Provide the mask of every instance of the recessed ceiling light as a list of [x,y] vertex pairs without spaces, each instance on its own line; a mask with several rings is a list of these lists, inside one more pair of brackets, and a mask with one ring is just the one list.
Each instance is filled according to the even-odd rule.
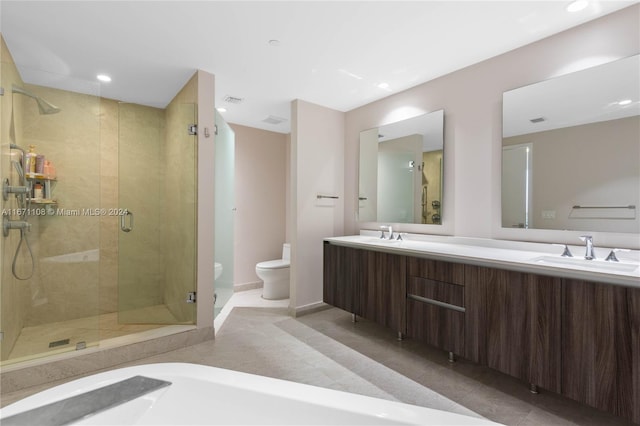
[[105,82],[111,82],[111,77],[105,74],[99,74],[95,77],[100,81]]
[[227,109],[223,107],[219,107],[218,106],[217,111],[222,112],[226,112],[227,110]]
[[584,9],[588,6],[588,1],[586,0],[578,0],[574,1],[568,5],[566,10],[569,12],[577,12]]
[[389,89],[389,84],[384,82],[382,83],[380,83],[376,86],[382,89]]
[[618,105],[622,106],[631,104],[632,102],[632,100],[630,99],[626,99],[621,101],[620,102],[619,100]]
[[271,46],[276,47],[280,46],[281,42],[279,40],[275,39],[272,39],[268,41],[268,44]]

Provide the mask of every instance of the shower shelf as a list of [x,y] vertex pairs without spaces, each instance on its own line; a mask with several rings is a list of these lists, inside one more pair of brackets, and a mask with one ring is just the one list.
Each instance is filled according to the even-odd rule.
[[29,173],[27,173],[25,177],[29,180],[46,180],[54,182],[57,181],[57,178],[48,176],[43,174]]
[[31,198],[30,202],[35,205],[43,206],[47,207],[49,206],[53,207],[53,206],[57,205],[57,200],[52,198],[52,193],[54,188],[57,181],[56,177],[50,177],[46,175],[37,173],[27,173],[25,177],[29,181],[34,185],[38,183],[42,184],[42,192],[43,198]]
[[29,201],[33,204],[44,205],[55,205],[58,203],[57,200],[51,199],[32,199]]

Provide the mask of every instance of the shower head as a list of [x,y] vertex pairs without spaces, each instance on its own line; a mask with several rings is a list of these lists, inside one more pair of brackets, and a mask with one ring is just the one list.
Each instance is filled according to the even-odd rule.
[[30,92],[14,84],[12,86],[12,93],[16,93],[24,95],[32,98],[36,100],[39,110],[40,114],[54,114],[60,112],[60,108],[57,107],[41,98]]

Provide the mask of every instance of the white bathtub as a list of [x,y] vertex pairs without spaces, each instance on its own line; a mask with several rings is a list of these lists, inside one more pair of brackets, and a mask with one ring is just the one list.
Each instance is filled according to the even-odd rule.
[[490,421],[437,410],[276,379],[201,365],[180,363],[161,363],[124,368],[97,374],[60,385],[23,399],[0,410],[1,419],[41,406],[85,393],[138,375],[171,382],[169,386],[151,392],[130,401],[82,419],[72,424],[93,425],[123,425],[144,424],[148,425],[245,424],[325,424],[355,424],[496,425]]

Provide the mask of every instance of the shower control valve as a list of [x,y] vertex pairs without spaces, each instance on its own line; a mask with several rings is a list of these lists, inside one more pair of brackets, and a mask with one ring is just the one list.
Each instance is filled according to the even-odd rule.
[[19,194],[26,194],[30,192],[30,188],[27,186],[11,186],[8,178],[5,178],[3,182],[3,198],[6,202],[7,201],[10,193]]
[[9,234],[9,230],[14,229],[18,229],[25,230],[29,231],[31,226],[27,221],[15,220],[10,220],[8,216],[3,215],[3,224],[2,222],[3,230],[3,234],[6,238]]

